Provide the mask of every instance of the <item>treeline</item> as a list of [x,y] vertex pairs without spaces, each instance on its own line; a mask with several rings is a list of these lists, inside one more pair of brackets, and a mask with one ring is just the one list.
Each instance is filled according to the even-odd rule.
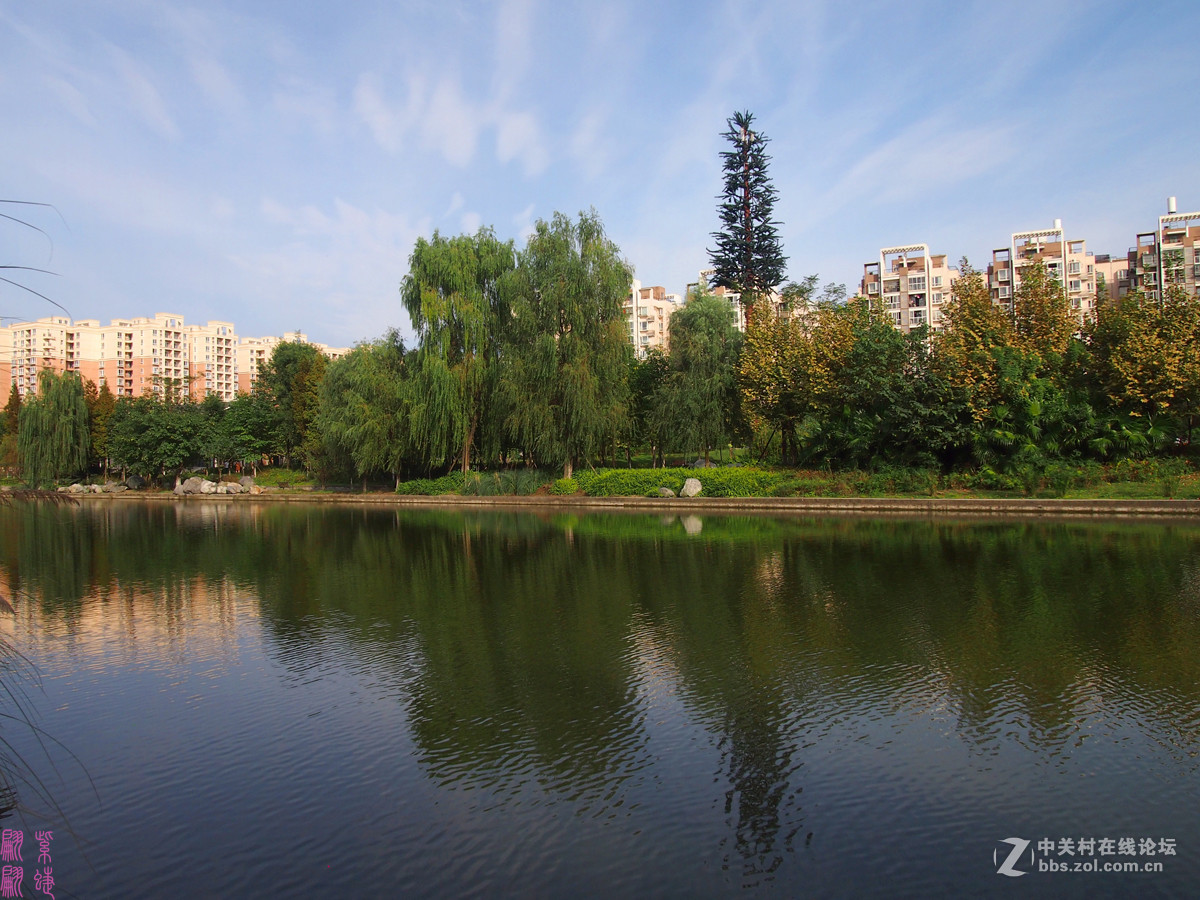
[[455,470],[533,466],[569,475],[580,465],[631,465],[635,454],[658,465],[743,447],[742,459],[816,468],[875,470],[894,467],[1010,473],[1067,461],[1110,461],[1176,452],[1189,445],[1200,398],[1200,300],[1170,286],[1160,302],[1138,293],[1097,305],[1097,316],[1081,331],[1059,285],[1039,263],[1026,267],[1010,312],[993,305],[983,276],[965,264],[943,313],[944,331],[900,333],[879,303],[831,290],[817,297],[815,277],[786,289],[782,316],[767,302],[755,303],[746,336],[736,331],[727,299],[695,296],[670,320],[670,353],[635,359],[625,305],[632,274],[594,213],[540,222],[522,251],[490,232],[418,240],[400,294],[418,338],[407,348],[395,330],[330,363],[311,345],[281,343],[250,395],[192,402],[183,385],[164,383],[160,394],[118,399],[76,377],[43,374],[37,395],[22,407],[15,395],[1,421],[0,452],[33,485],[114,466],[150,477],[176,475],[187,466],[254,466],[266,458],[307,469],[322,481],[436,475]]
[[1137,291],[1110,303],[1100,286],[1095,320],[1081,328],[1058,283],[1039,262],[1025,267],[1010,312],[993,304],[984,277],[964,261],[949,303],[943,308],[944,330],[930,336],[924,328],[903,336],[880,307],[861,297],[842,305],[819,304],[801,319],[785,320],[763,313],[751,327],[740,365],[740,387],[754,433],[773,433],[781,460],[789,464],[867,469],[888,465],[937,467],[944,471],[985,468],[1003,473],[1065,460],[1107,461],[1172,452],[1190,445],[1200,395],[1200,299],[1177,286],[1169,286],[1160,302]]

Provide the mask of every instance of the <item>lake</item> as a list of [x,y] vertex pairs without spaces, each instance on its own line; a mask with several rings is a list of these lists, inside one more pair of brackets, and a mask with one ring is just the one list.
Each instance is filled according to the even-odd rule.
[[[50,830],[55,895],[89,897],[804,896],[1195,896],[1200,879],[1200,526],[1184,522],[953,521],[421,511],[377,506],[103,500],[65,507],[19,504],[0,509],[0,594],[13,605],[4,633],[23,658],[8,659],[3,732],[22,809],[2,826],[23,835],[24,896],[40,896],[37,833]],[[22,725],[18,701],[40,731]]]

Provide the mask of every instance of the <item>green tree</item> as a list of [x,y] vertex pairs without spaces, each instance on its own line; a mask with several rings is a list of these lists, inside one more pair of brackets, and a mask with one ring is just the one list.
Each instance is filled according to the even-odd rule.
[[734,326],[732,310],[727,301],[711,295],[693,296],[686,305],[672,315],[670,326],[669,372],[656,392],[654,417],[676,447],[699,451],[708,462],[712,448],[727,446],[736,428],[739,408],[736,375],[742,336]]
[[769,138],[752,129],[753,117],[749,112],[737,112],[727,120],[728,129],[723,135],[733,149],[721,152],[724,174],[723,188],[718,209],[722,229],[712,234],[717,246],[709,252],[711,263],[716,271],[713,284],[740,293],[749,324],[755,298],[765,294],[782,281],[786,263],[773,214],[777,193],[767,172],[769,158],[764,151]]
[[574,221],[557,212],[550,222],[540,220],[502,289],[513,313],[504,352],[500,391],[509,427],[516,440],[540,462],[561,465],[564,477],[570,477],[576,464],[589,460],[626,426],[630,347],[622,304],[630,289],[632,274],[593,210]]
[[632,359],[629,378],[631,410],[630,425],[632,443],[648,446],[651,454],[652,465],[665,464],[663,457],[668,430],[656,414],[655,398],[669,375],[670,367],[667,357],[659,347],[649,348],[644,359]]
[[163,396],[150,392],[135,398],[119,398],[109,423],[109,451],[115,462],[147,477],[172,475],[177,484],[184,467],[201,454],[200,440],[203,424],[200,408],[190,397],[183,396],[168,387]]
[[55,480],[84,472],[87,466],[89,445],[88,414],[83,382],[76,373],[57,374],[44,369],[39,375],[37,394],[25,403],[20,415],[18,438],[18,450],[24,481],[35,489],[51,486]]
[[268,389],[260,383],[252,393],[239,393],[226,411],[224,423],[230,442],[232,459],[250,465],[253,474],[257,475],[257,468],[263,458],[274,453],[278,445],[277,433],[279,424],[279,417]]
[[363,478],[371,473],[388,472],[399,482],[411,443],[409,410],[413,385],[408,376],[408,362],[403,340],[394,328],[378,341],[358,346],[344,357],[330,364],[321,388],[321,401],[317,421],[319,429],[332,456],[348,456],[357,475]]
[[1020,282],[1014,293],[1013,318],[1015,337],[1014,344],[1020,349],[1037,357],[1040,361],[1040,371],[1059,373],[1073,335],[1079,326],[1071,311],[1061,282],[1049,272],[1043,262],[1038,261],[1022,267]]
[[85,380],[85,397],[88,408],[90,451],[89,464],[100,468],[106,478],[108,474],[108,424],[116,405],[116,399],[108,386],[107,381],[97,389],[93,381]]
[[948,382],[965,390],[968,406],[975,421],[981,421],[993,405],[999,401],[999,370],[995,352],[998,348],[1010,346],[1015,339],[1010,318],[992,300],[983,274],[971,267],[965,258],[960,261],[961,276],[953,283],[950,301],[942,307],[943,330],[934,336],[932,364],[936,372]]
[[279,442],[279,450],[289,466],[298,459],[304,465],[310,465],[304,449],[312,447],[308,433],[318,409],[320,383],[324,375],[327,363],[325,356],[314,346],[301,342],[282,342],[275,347],[270,360],[264,368],[261,378],[273,397],[278,417],[277,437]]
[[511,316],[500,290],[501,279],[515,267],[515,251],[512,242],[501,242],[486,227],[475,234],[446,238],[435,232],[431,241],[419,238],[410,259],[410,271],[401,288],[402,298],[418,336],[419,352],[412,403],[413,432],[422,452],[431,463],[456,458],[464,474],[470,469],[472,446],[495,384],[503,332]]
[[16,386],[12,385],[0,422],[3,426],[0,436],[0,468],[12,471],[19,467],[19,456],[17,450],[19,422],[22,401]]

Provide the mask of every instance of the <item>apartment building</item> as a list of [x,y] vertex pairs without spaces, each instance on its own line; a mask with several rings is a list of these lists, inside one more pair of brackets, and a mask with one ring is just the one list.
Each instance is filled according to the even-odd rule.
[[1085,240],[1066,240],[1061,219],[1055,219],[1052,228],[1016,232],[1011,235],[1009,247],[995,250],[988,268],[988,281],[993,301],[1011,314],[1014,294],[1021,282],[1023,268],[1040,261],[1044,264],[1049,275],[1060,282],[1064,298],[1080,323],[1094,316],[1096,291],[1096,264],[1094,254],[1088,251]]
[[960,276],[960,270],[947,264],[947,254],[931,254],[927,243],[881,248],[878,261],[866,263],[859,293],[872,299],[880,299],[894,326],[904,333],[927,324],[933,332],[942,330],[942,306],[950,299],[953,282]]
[[1200,286],[1200,212],[1177,213],[1176,197],[1169,197],[1167,214],[1159,217],[1157,231],[1137,234],[1135,247],[1130,249],[1127,260],[1131,283],[1153,299],[1159,299],[1164,288],[1174,285],[1180,286],[1195,296]]
[[640,281],[634,279],[630,294],[623,307],[629,326],[631,339],[637,358],[644,358],[650,349],[657,349],[664,353],[669,352],[669,332],[671,316],[682,306],[681,298],[676,294],[668,294],[663,286],[643,287]]
[[237,393],[252,393],[261,374],[270,360],[275,349],[279,344],[289,342],[311,344],[331,361],[339,359],[349,353],[352,348],[335,348],[319,342],[311,342],[302,331],[285,332],[282,336],[270,336],[254,338],[242,338],[236,347]]
[[[69,370],[99,385],[107,385],[114,395],[134,397],[153,391],[160,394],[170,382],[197,401],[212,393],[229,402],[241,391],[251,391],[259,369],[279,342],[293,340],[308,342],[304,333],[295,332],[279,337],[239,339],[233,322],[219,321],[188,325],[180,314],[162,312],[152,316],[113,320],[107,326],[92,318],[73,322],[68,317],[54,316],[0,328],[0,404],[5,403],[13,388],[23,396],[36,393],[38,374],[45,369],[60,374]],[[313,344],[331,360],[343,356],[349,349]]]
[[74,322],[65,317],[48,317],[32,322],[14,324],[5,329],[10,360],[8,382],[23,396],[36,392],[38,373],[46,369],[58,373],[72,371],[100,386],[106,384],[116,396],[138,396],[151,391],[160,392],[172,381],[197,400],[211,391],[230,401],[236,390],[236,373],[233,368],[232,347],[224,354],[219,347],[226,342],[237,342],[232,323],[211,321],[206,325],[186,325],[182,316],[172,313],[158,313],[151,317],[116,319],[106,326],[91,318]]
[[1094,258],[1097,291],[1099,291],[1102,279],[1105,290],[1103,295],[1097,295],[1100,302],[1115,300],[1127,294],[1131,288],[1130,269],[1130,264],[1126,256],[1113,256],[1109,254],[1096,254]]

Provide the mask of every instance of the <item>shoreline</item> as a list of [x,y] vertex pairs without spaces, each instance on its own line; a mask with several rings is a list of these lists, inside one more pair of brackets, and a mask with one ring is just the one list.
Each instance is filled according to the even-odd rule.
[[1200,500],[977,498],[856,498],[852,497],[770,498],[725,498],[711,497],[679,498],[555,496],[548,495],[473,497],[457,495],[420,496],[381,493],[275,492],[253,495],[179,495],[169,492],[126,491],[118,494],[82,494],[69,496],[84,502],[252,503],[320,503],[470,510],[489,509],[538,512],[604,511],[775,515],[779,516],[846,515],[923,517],[1112,518],[1200,518]]

